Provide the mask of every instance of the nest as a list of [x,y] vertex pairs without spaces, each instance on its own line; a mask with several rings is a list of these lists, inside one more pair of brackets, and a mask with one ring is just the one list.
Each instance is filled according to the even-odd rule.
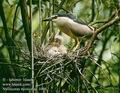
[[82,52],[83,49],[81,49],[74,51],[67,51],[67,53],[63,54],[58,54],[60,53],[50,56],[49,57],[47,50],[44,48],[40,47],[38,48],[34,48],[34,54],[35,62],[40,61],[37,63],[46,63],[44,62],[49,63],[53,63],[59,60],[65,59],[70,60],[74,60],[74,62],[76,62],[81,59],[84,58],[86,58],[90,56],[90,54],[86,53],[87,54],[82,54],[83,50]]

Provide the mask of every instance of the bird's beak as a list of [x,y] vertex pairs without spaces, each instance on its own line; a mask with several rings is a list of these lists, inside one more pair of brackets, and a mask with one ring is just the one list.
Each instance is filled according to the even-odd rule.
[[44,21],[52,21],[52,17],[49,17],[43,20]]

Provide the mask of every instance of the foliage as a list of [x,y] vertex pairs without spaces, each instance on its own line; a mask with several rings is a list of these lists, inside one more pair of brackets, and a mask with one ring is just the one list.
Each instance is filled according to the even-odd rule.
[[[35,83],[34,87],[38,89],[34,93],[120,93],[120,61],[119,63],[120,57],[120,29],[120,0],[32,0],[32,20],[29,18],[31,17],[30,13],[31,3],[25,0],[0,0],[0,60],[0,78],[31,78],[32,64],[32,59],[31,57],[34,53],[34,79]],[[70,48],[73,44],[74,41],[66,35],[62,34],[64,39],[64,44],[68,49],[69,51],[67,55],[58,55],[54,57],[48,57],[45,50],[46,45],[49,43],[49,39],[59,32],[57,27],[53,23],[49,22],[43,22],[42,20],[55,13],[69,13],[75,16],[78,20],[82,20],[95,28],[96,28],[96,34],[89,41],[87,49],[82,46],[78,47],[80,48],[73,53]],[[1,85],[2,83],[0,79],[0,93],[10,93],[8,92],[4,92],[1,90],[2,86]],[[96,36],[99,38],[99,40],[95,40]],[[32,21],[32,27],[30,26]],[[31,41],[33,38],[33,44]],[[84,46],[84,41],[82,41],[82,42]],[[31,91],[27,91],[28,92],[32,93]]]

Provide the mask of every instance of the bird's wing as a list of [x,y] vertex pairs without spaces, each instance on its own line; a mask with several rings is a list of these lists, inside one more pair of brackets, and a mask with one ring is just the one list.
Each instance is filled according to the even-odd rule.
[[79,19],[79,20],[74,19],[73,21],[78,23],[79,24],[87,25],[92,31],[93,29],[93,27],[89,26],[88,23],[83,20]]
[[88,25],[86,22],[80,19],[78,20],[74,19],[73,21],[79,23],[79,24]]
[[92,29],[87,25],[82,24],[74,22],[75,23],[71,24],[70,28],[72,33],[76,36],[83,36],[88,35],[92,35],[94,31],[92,30],[94,29]]

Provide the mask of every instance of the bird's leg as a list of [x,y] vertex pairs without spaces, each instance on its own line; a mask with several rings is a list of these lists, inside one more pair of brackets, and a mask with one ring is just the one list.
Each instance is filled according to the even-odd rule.
[[75,44],[72,50],[73,51],[75,51],[80,45],[79,39],[77,38],[75,38]]
[[[85,48],[87,49],[89,41],[88,39],[85,43]],[[87,51],[87,53],[90,57],[90,51]]]
[[79,50],[80,56],[82,52],[82,54],[88,54],[86,55],[90,56],[90,51],[88,51],[89,43],[90,40],[86,40],[88,41],[85,41],[85,46]]
[[86,48],[89,42],[89,40],[86,40],[85,42],[85,46]]

